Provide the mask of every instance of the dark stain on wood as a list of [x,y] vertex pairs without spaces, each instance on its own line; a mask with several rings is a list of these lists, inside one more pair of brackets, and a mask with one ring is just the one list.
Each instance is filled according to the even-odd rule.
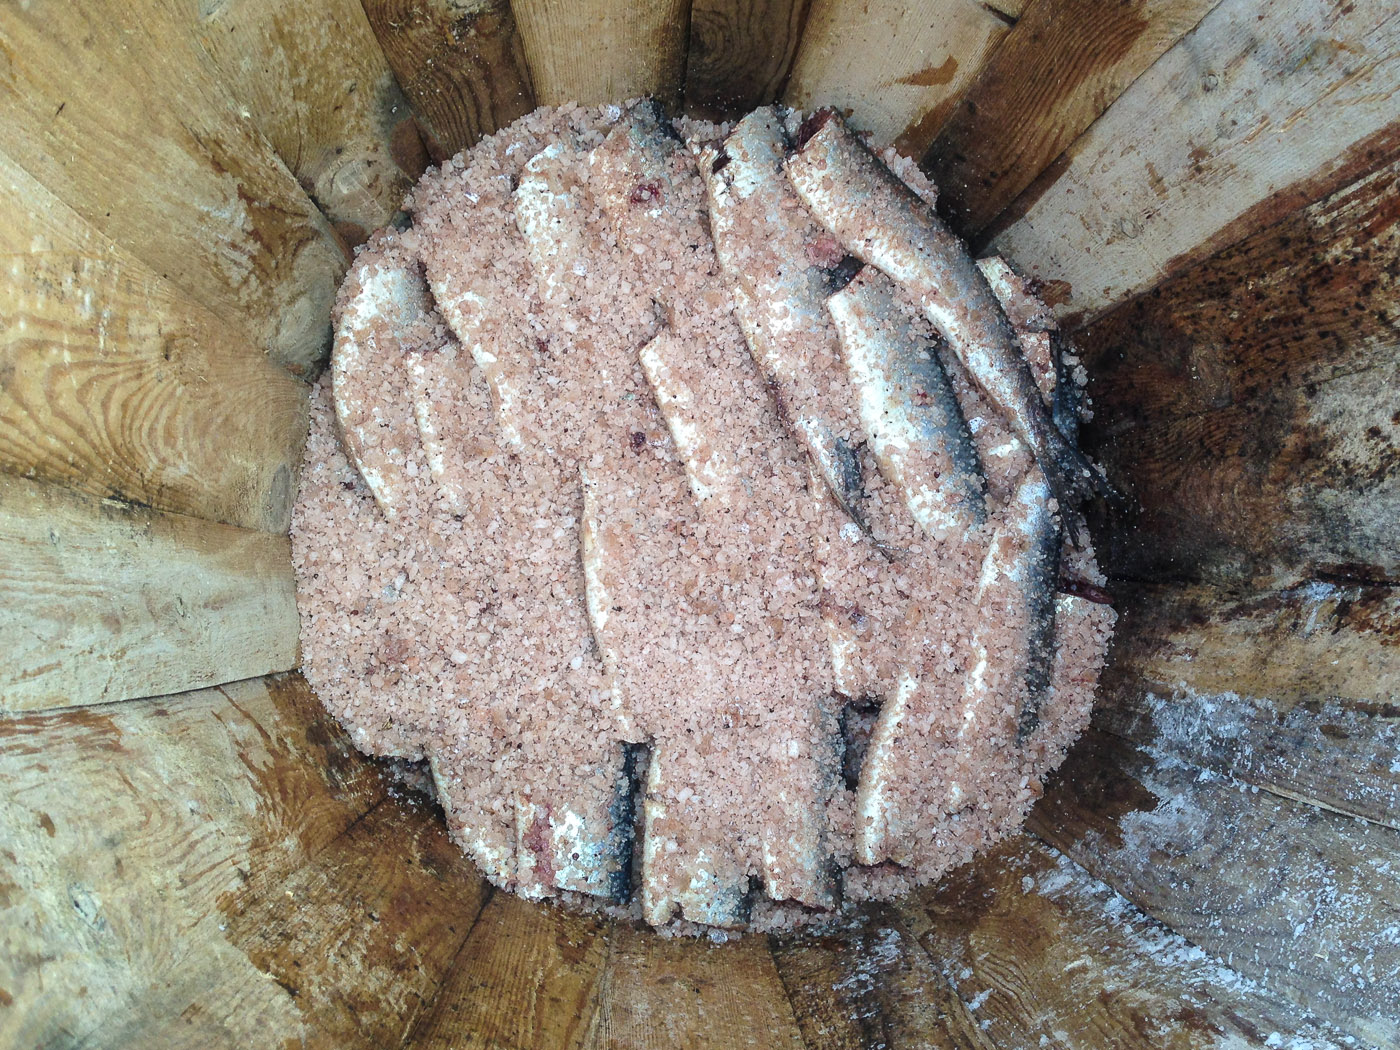
[[892,83],[896,84],[923,87],[941,86],[951,82],[959,67],[956,57],[950,55],[941,65],[927,68],[897,79]]
[[685,99],[687,112],[713,120],[734,119],[761,105],[770,104],[779,98],[789,77],[810,5],[808,0],[695,0],[690,15],[689,53],[686,60]]

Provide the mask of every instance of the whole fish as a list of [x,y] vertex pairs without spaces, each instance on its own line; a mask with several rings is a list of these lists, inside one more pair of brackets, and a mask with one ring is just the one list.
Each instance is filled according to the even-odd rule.
[[882,473],[901,494],[916,522],[929,534],[962,536],[985,522],[984,481],[972,439],[955,394],[933,347],[920,337],[897,303],[890,280],[868,267],[827,301],[840,338],[845,364],[858,399],[862,424]]
[[1067,507],[1096,490],[1107,491],[1107,483],[1056,427],[1024,359],[1017,353],[1015,334],[988,283],[962,243],[926,203],[893,174],[832,110],[821,110],[806,121],[785,167],[797,192],[814,216],[855,256],[885,272],[918,299],[926,313],[980,387],[997,406],[1031,450],[1058,500]]

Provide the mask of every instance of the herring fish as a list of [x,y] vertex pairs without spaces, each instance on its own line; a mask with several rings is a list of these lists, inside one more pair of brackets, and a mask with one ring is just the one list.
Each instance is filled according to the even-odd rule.
[[985,278],[961,242],[938,216],[870,151],[833,111],[823,109],[804,122],[795,151],[786,162],[786,170],[799,196],[813,213],[853,255],[882,270],[918,298],[927,315],[983,391],[994,402],[1029,447],[1061,505],[1067,507],[1096,490],[1107,490],[1106,482],[1054,424],[1027,365],[1016,351],[1015,334]]
[[984,481],[972,439],[955,394],[933,346],[920,338],[900,309],[890,280],[868,267],[827,301],[840,338],[845,364],[858,399],[861,422],[883,475],[899,491],[918,525],[933,536],[965,535],[985,522]]
[[778,108],[762,107],[740,120],[721,146],[692,144],[709,200],[710,226],[717,258],[735,300],[736,314],[756,363],[774,382],[789,426],[806,446],[828,488],[851,519],[865,528],[861,468],[852,439],[853,421],[844,417],[851,399],[841,390],[822,390],[828,383],[841,381],[834,336],[824,308],[839,260],[821,258],[821,242],[831,237],[805,213],[781,168],[789,145]]

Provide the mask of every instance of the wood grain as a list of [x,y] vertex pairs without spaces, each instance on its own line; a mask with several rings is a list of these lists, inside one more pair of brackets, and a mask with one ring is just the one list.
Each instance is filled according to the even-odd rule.
[[449,839],[439,811],[422,803],[405,805],[386,799],[276,887],[225,903],[227,939],[294,999],[311,1036],[309,1047],[398,1046],[431,1000],[488,896],[485,880]]
[[974,0],[936,0],[930,3],[910,4],[894,0],[872,0],[858,5],[834,0],[813,0],[785,96],[786,103],[805,111],[829,104],[847,112],[853,127],[870,132],[876,145],[893,144],[909,157],[922,157],[962,96],[1009,29],[1006,18]]
[[296,1003],[287,991],[266,978],[227,938],[221,904],[258,884],[279,884],[383,799],[384,783],[298,678],[258,681],[92,710],[79,710],[0,721],[0,767],[7,787],[0,799],[0,983],[6,1008],[0,1010],[0,1044],[18,1047],[65,1046],[222,1047],[272,1045],[307,1034]]
[[406,102],[358,0],[324,0],[312,5],[289,6],[276,0],[206,0],[197,10],[196,35],[237,102],[348,244],[359,244],[397,213],[406,191],[426,167],[427,157]]
[[1167,759],[1158,761],[1116,738],[1092,731],[1081,740],[1031,816],[1030,829],[1167,926],[1251,979],[1370,1045],[1395,1046],[1400,1039],[1400,940],[1395,935],[1400,889],[1393,872],[1400,831],[1270,795]]
[[1224,0],[1134,83],[1008,211],[1016,220],[995,238],[995,249],[1047,283],[1058,311],[1071,324],[1092,318],[1374,168],[1400,140],[1396,101],[1400,85],[1400,12],[1386,5],[1334,3],[1330,0]]
[[0,156],[0,262],[8,276],[0,291],[0,313],[8,321],[0,332],[0,469],[73,487],[94,494],[265,531],[285,532],[290,519],[294,480],[307,427],[304,385],[273,364],[242,333],[200,307],[110,242],[5,157]]
[[863,1050],[876,1046],[938,1050],[989,1050],[1000,1045],[983,1032],[978,1020],[949,982],[947,972],[922,948],[902,909],[887,905],[865,905],[842,928],[819,934],[806,932],[772,937],[773,955],[807,1046],[833,1050]]
[[557,907],[529,902],[510,893],[495,893],[486,905],[456,957],[431,1006],[406,1041],[411,1050],[470,1050],[493,1047],[546,1047],[559,1050],[584,1045],[598,1016],[597,993],[607,957],[609,925],[604,921],[571,913]]
[[100,231],[191,298],[244,331],[275,360],[304,375],[315,370],[329,346],[329,308],[347,261],[343,244],[270,147],[239,113],[194,37],[187,8],[177,0],[145,0],[117,6],[93,0],[36,0],[0,8],[0,93],[6,116],[0,124],[0,150]]
[[414,112],[422,138],[434,161],[440,163],[535,108],[535,98],[514,17],[507,0],[363,0],[363,7],[384,52]]
[[1284,796],[1400,829],[1400,704],[1400,596],[1394,588],[1315,582],[1292,589],[1230,597],[1209,588],[1122,584],[1115,588],[1120,614],[1111,663],[1102,680],[1094,724],[1162,753]]
[[1074,141],[1147,68],[1199,20],[1218,0],[1041,0],[1030,5],[965,93],[925,157],[925,166],[940,188],[939,203],[954,228],[969,238],[981,231]]
[[584,1044],[592,1050],[653,1050],[664,1047],[751,1047],[766,1050],[798,1049],[804,1045],[764,938],[751,936],[717,945],[701,940],[659,938],[653,931],[618,922],[610,934],[609,954],[598,995],[599,1013]]
[[689,0],[644,0],[638,3],[621,0],[513,0],[511,7],[515,15],[537,100],[540,105],[556,105],[569,101],[595,105],[651,94],[671,108],[679,103],[684,86],[686,51],[689,39]]
[[1159,924],[1073,862],[1030,837],[1020,835],[951,875],[936,891],[922,891],[900,909],[932,958],[932,966],[956,982],[956,993],[990,1045],[1001,1047],[1060,1047],[1069,1050],[1098,1050],[1103,1047],[1184,1050],[1211,1047],[1256,1047],[1299,1045],[1337,1050],[1337,1034]]
[[288,669],[297,663],[298,624],[288,538],[82,496],[51,485],[0,475],[0,590],[7,596],[0,608],[0,713],[82,705],[181,691]]
[[809,0],[695,0],[691,8],[689,52],[686,67],[686,112],[713,119],[731,119],[777,100],[791,70],[807,14]]

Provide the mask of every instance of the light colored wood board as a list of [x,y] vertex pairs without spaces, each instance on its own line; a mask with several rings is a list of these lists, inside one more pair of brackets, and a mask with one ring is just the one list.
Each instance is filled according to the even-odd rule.
[[1075,338],[1090,375],[1098,431],[1110,437],[1132,427],[1204,413],[1242,403],[1281,388],[1300,388],[1397,357],[1400,335],[1400,157],[1377,170],[1174,277],[1079,332]]
[[938,889],[921,891],[900,908],[941,972],[949,974],[975,1022],[997,1048],[1054,1046],[1068,1050],[1098,1050],[1103,1047],[1195,1050],[1295,1045],[1340,1050],[1342,1035],[1235,972],[1151,918],[1072,861],[1028,836],[1017,836],[952,874]]
[[963,96],[925,158],[925,166],[939,187],[939,206],[959,232],[970,237],[981,231],[1075,140],[1157,58],[1200,20],[1216,0],[1042,0],[1030,5]]
[[937,1050],[983,1050],[1015,1044],[994,1043],[981,1028],[979,1020],[959,997],[946,974],[924,950],[899,909],[886,905],[863,906],[847,926],[818,934],[808,932],[772,937],[773,955],[807,1046],[824,1050],[865,1050],[875,1046]]
[[684,85],[685,58],[689,37],[689,0],[513,0],[511,7],[515,15],[537,100],[540,105],[556,105],[570,101],[597,105],[650,94],[670,107],[679,102]]
[[1116,738],[1092,730],[1081,739],[1029,819],[1028,828],[1153,917],[1238,972],[1371,1046],[1400,1046],[1400,883],[1395,874],[1400,831],[1278,797],[1167,758],[1159,760]]
[[1117,584],[1119,615],[1111,664],[1103,677],[1094,716],[1095,725],[1158,751],[1285,796],[1400,829],[1400,595],[1395,588],[1313,582],[1289,590],[1228,597],[1208,588]]
[[691,7],[689,52],[686,65],[686,111],[713,119],[733,118],[776,101],[790,73],[807,15],[809,0],[696,0]]
[[1037,181],[1009,211],[1021,216],[995,238],[994,249],[1043,281],[1058,312],[1071,325],[1088,320],[1370,170],[1400,139],[1396,117],[1400,78],[1400,11],[1387,4],[1340,4],[1324,0],[1224,0],[1149,69],[1051,167],[1052,181]]
[[1400,355],[1393,350],[1366,365],[1299,388],[1282,387],[1245,403],[1126,430],[1105,441],[1086,433],[1087,441],[1111,479],[1135,500],[1135,511],[1100,550],[1110,574],[1149,581],[1195,581],[1280,587],[1302,578],[1325,576],[1392,582],[1400,578],[1400,547],[1395,542],[1395,522],[1400,519],[1400,422],[1394,392],[1400,382]]
[[0,770],[7,788],[0,796],[0,924],[0,1044],[17,1047],[63,1046],[234,1047],[276,1044],[306,1034],[293,998],[258,971],[227,939],[226,903],[253,884],[282,881],[377,803],[385,795],[382,780],[297,677],[255,681],[175,696],[0,721]]
[[972,0],[939,0],[915,5],[897,0],[872,0],[858,5],[837,0],[813,0],[785,96],[787,104],[805,111],[829,105],[844,111],[855,128],[870,132],[877,146],[893,144],[909,157],[922,157],[968,87],[1008,31],[1007,21],[998,12]]
[[144,0],[115,6],[95,0],[36,0],[0,9],[0,93],[6,116],[0,124],[0,150],[99,230],[190,297],[242,329],[275,360],[304,375],[315,370],[329,346],[331,302],[347,261],[343,244],[270,147],[239,112],[194,37],[188,10],[182,0]]
[[447,836],[440,811],[423,803],[403,803],[391,799],[381,803],[280,884],[228,903],[226,936],[261,971],[292,996],[310,1033],[310,1047],[399,1046],[428,1005],[488,897],[488,883]]
[[492,895],[456,957],[432,1003],[405,1043],[412,1050],[469,1050],[493,1047],[547,1047],[556,1050],[584,1045],[598,1014],[597,989],[608,954],[607,922],[501,892]]
[[405,193],[427,165],[427,157],[408,106],[358,0],[323,0],[315,4],[289,6],[276,0],[204,0],[197,6],[196,34],[234,98],[311,197],[350,245],[359,244],[398,212]]
[[584,1046],[614,1050],[657,1050],[672,1047],[762,1048],[766,1050],[799,1049],[804,1045],[764,937],[751,935],[721,945],[688,938],[663,939],[650,930],[619,922],[611,930],[609,954],[598,991],[599,1011]]
[[61,483],[99,496],[135,500],[157,508],[266,531],[285,532],[290,519],[296,471],[307,429],[305,386],[268,361],[246,338],[116,247],[4,157],[0,155],[0,265],[7,271],[0,306],[7,323],[0,334],[0,470]]
[[433,160],[440,163],[535,108],[534,94],[514,17],[507,0],[363,0],[364,10],[416,116],[421,135]]
[[0,630],[0,713],[84,705],[177,692],[284,670],[296,666],[299,630],[288,538],[83,496],[52,485],[0,475]]

